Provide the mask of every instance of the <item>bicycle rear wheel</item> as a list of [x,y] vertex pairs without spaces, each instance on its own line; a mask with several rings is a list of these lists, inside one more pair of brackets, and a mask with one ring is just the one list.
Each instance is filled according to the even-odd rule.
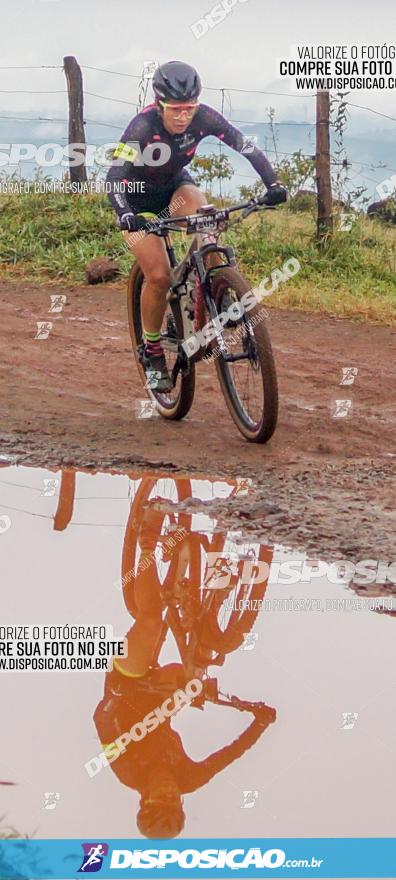
[[[127,295],[129,329],[138,370],[143,383],[151,399],[155,400],[157,409],[164,418],[175,420],[181,420],[189,411],[193,402],[195,387],[195,365],[190,362],[188,372],[183,373],[179,371],[174,388],[169,393],[155,391],[147,388],[147,377],[139,358],[139,347],[144,344],[141,314],[141,299],[144,276],[140,266],[136,263],[129,276]],[[164,349],[168,370],[171,376],[178,354],[178,340],[183,340],[183,329],[180,305],[178,299],[167,304],[163,325],[161,329],[161,341]]]
[[[223,329],[222,334],[230,355],[239,355],[239,360],[228,361],[221,352],[215,360],[218,377],[229,412],[241,433],[248,441],[264,443],[270,439],[276,428],[278,412],[278,396],[276,372],[270,339],[265,322],[265,310],[259,304],[254,306],[248,312],[238,305],[244,294],[250,290],[249,285],[240,273],[232,268],[225,267],[218,270],[214,275],[212,283],[212,294],[218,314],[227,312],[231,308],[230,316]],[[232,306],[237,317],[232,317]]]

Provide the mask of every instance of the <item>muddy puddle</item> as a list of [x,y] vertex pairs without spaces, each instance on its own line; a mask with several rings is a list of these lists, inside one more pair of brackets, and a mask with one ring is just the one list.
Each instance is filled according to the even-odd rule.
[[381,605],[372,598],[384,590],[352,590],[348,576],[331,579],[307,553],[263,544],[242,532],[220,527],[216,512],[237,496],[249,500],[251,481],[166,476],[154,473],[113,474],[17,467],[3,460],[0,472],[0,555],[2,594],[0,636],[18,641],[18,626],[46,627],[55,653],[78,626],[89,642],[89,627],[105,628],[124,646],[115,668],[66,669],[0,669],[1,702],[3,713],[0,772],[1,788],[1,814],[7,827],[43,838],[84,836],[88,839],[140,837],[241,837],[392,836],[396,730],[394,649],[396,620],[385,594]]

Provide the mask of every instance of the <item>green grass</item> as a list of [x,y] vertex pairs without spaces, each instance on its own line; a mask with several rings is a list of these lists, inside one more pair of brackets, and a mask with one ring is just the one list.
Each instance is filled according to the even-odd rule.
[[249,229],[245,227],[239,235],[239,242],[234,242],[238,250],[240,268],[251,283],[256,284],[259,279],[270,275],[272,268],[280,268],[285,259],[291,256],[297,258],[301,266],[300,272],[289,281],[279,286],[276,292],[265,300],[266,306],[324,312],[328,314],[396,325],[396,229],[361,215],[356,220],[350,232],[335,232],[325,250],[319,250],[315,241],[315,218],[309,214],[297,214],[282,209],[254,220]]
[[[254,287],[292,255],[299,260],[302,270],[288,282],[280,285],[277,291],[265,301],[266,307],[291,308],[396,325],[396,228],[359,215],[350,232],[336,232],[325,250],[319,251],[315,242],[315,216],[309,212],[295,213],[287,207],[276,211],[253,215],[224,234],[221,241],[234,245],[240,268]],[[84,268],[90,258],[106,255],[118,261],[122,280],[127,274],[133,260],[115,223],[106,195],[75,195],[55,193],[0,194],[0,262],[3,275],[18,276],[44,282],[85,283]],[[177,236],[177,253],[181,253],[186,245],[186,236]]]
[[0,195],[0,262],[23,270],[23,274],[36,279],[53,279],[71,282],[84,282],[84,266],[91,259],[99,255],[105,255],[119,260],[121,272],[126,275],[130,266],[130,256],[119,231],[114,224],[113,215],[106,196],[92,194],[84,195],[53,193],[38,194],[32,193]]

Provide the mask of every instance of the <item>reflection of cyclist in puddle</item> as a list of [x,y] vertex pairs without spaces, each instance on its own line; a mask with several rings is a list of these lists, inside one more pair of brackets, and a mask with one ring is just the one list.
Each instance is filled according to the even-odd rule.
[[[120,781],[140,793],[140,806],[137,817],[138,828],[143,835],[150,838],[173,838],[182,832],[185,820],[181,796],[195,791],[206,784],[217,774],[238,758],[257,741],[269,724],[275,720],[275,710],[258,703],[252,710],[255,717],[249,726],[237,739],[201,761],[193,761],[185,752],[181,737],[171,726],[171,719],[167,718],[154,729],[138,741],[131,740],[124,750],[110,765]],[[112,671],[106,675],[104,696],[95,710],[94,721],[103,747],[112,743],[175,693],[177,689],[185,688],[187,681],[185,669],[181,663],[171,663],[161,667],[155,664],[163,638],[163,604],[158,587],[155,562],[151,567],[137,574],[133,581],[134,623],[128,634],[128,657],[114,660]],[[152,535],[146,545],[140,539],[143,555],[153,551]],[[180,546],[177,551],[182,555],[183,551]]]

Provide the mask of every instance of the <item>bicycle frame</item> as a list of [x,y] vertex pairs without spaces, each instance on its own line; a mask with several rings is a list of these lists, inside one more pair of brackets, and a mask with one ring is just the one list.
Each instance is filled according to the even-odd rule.
[[[220,268],[219,264],[209,267],[205,267],[205,257],[212,253],[221,254],[224,258],[223,266],[236,267],[236,259],[233,247],[220,245],[216,242],[200,246],[198,236],[207,232],[220,232],[228,227],[229,215],[234,211],[244,211],[236,222],[246,218],[252,212],[272,209],[273,206],[259,205],[258,201],[252,200],[222,209],[217,209],[212,205],[206,205],[199,209],[197,214],[171,217],[160,220],[156,228],[150,228],[150,232],[163,238],[171,270],[171,299],[181,299],[186,292],[183,288],[190,272],[194,271],[197,275],[204,303],[211,320],[217,318],[217,310],[211,295],[211,276]],[[202,359],[204,352],[202,348],[192,357],[188,357],[182,346],[185,336],[185,327],[183,331],[184,339],[163,338],[164,348],[178,353],[172,371],[172,381],[174,387],[180,370],[184,375],[189,373],[191,363]],[[183,232],[182,222],[188,233],[195,235],[183,260],[178,264],[174,248],[170,236],[171,231]],[[216,334],[217,344],[222,351],[223,359],[227,361],[235,361],[249,358],[249,353],[245,351],[234,354],[229,354],[220,329]]]
[[[212,205],[204,205],[195,215],[176,216],[159,221],[158,226],[149,230],[153,234],[163,237],[170,265],[173,270],[178,269],[177,273],[174,272],[174,282],[171,289],[176,288],[184,282],[190,268],[193,267],[197,270],[200,282],[205,289],[208,278],[213,270],[218,267],[205,268],[203,256],[212,252],[223,253],[227,259],[225,265],[235,267],[236,261],[234,249],[230,246],[221,246],[217,244],[209,244],[198,247],[197,235],[210,231],[221,231],[227,227],[230,214],[236,211],[243,211],[242,215],[237,222],[248,217],[250,213],[262,210],[272,210],[273,206],[260,205],[255,199],[222,209],[217,209]],[[186,255],[178,266],[176,257],[169,233],[172,231],[183,232],[180,222],[186,224],[187,233],[196,233]]]
[[[122,557],[122,577],[124,582],[124,600],[128,611],[136,621],[139,614],[134,595],[135,585],[139,579],[145,593],[147,584],[154,585],[162,597],[163,609],[157,644],[150,662],[151,667],[159,666],[159,658],[169,630],[173,635],[180,658],[185,680],[197,677],[202,679],[204,690],[192,703],[196,706],[208,699],[221,705],[230,705],[240,710],[250,709],[258,704],[227,696],[227,701],[220,700],[216,677],[208,674],[208,666],[223,666],[227,655],[237,649],[235,643],[210,647],[210,638],[207,645],[202,638],[202,625],[216,600],[220,590],[205,586],[206,560],[202,569],[202,552],[223,555],[228,533],[215,530],[210,538],[205,532],[195,533],[192,528],[192,513],[180,515],[179,505],[182,500],[195,497],[189,477],[172,477],[171,485],[164,495],[168,500],[168,507],[150,530],[152,554],[163,537],[167,540],[170,524],[180,527],[183,521],[188,538],[185,544],[186,552],[182,550],[183,545],[173,548],[167,561],[169,567],[163,579],[153,556],[153,569],[135,573],[139,544],[149,524],[149,516],[144,527],[144,511],[165,492],[159,492],[158,485],[164,475],[161,471],[156,476],[142,479],[132,501],[124,537]],[[184,624],[180,613],[182,592],[195,589],[197,585],[202,585],[202,592],[191,623]],[[229,583],[220,591],[223,595],[228,594],[241,584],[241,566],[246,556],[239,561],[237,572],[230,575]],[[238,487],[235,480],[224,480],[232,489],[227,497],[233,498]],[[154,689],[169,697],[169,690],[157,682]],[[259,553],[257,561],[268,560],[264,548]],[[201,650],[211,651],[211,658],[205,660]],[[254,622],[249,619],[246,623],[246,631],[250,632]],[[165,515],[171,519],[163,534]],[[260,597],[264,595],[266,585],[264,581]],[[131,571],[135,572],[132,578],[128,577]],[[251,577],[256,578],[252,568]],[[144,686],[150,688],[149,680]],[[250,582],[245,581],[246,586],[250,587]]]

